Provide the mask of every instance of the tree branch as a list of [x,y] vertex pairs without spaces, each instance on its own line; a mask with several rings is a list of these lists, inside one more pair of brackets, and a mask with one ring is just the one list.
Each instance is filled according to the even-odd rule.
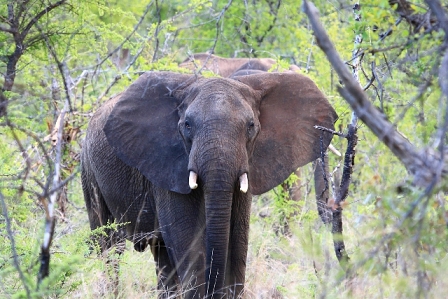
[[[352,76],[333,45],[330,40],[319,19],[319,15],[315,6],[310,2],[304,0],[302,8],[307,15],[309,19],[316,37],[317,43],[328,59],[339,76],[344,86],[339,86],[338,91],[350,105],[357,115],[369,128],[392,152],[404,165],[409,172],[414,176],[414,183],[421,186],[427,186],[437,177],[435,171],[440,162],[438,157],[426,152],[421,152],[410,143],[400,134],[396,131],[394,127],[377,108],[372,105],[366,94]],[[448,167],[443,171],[445,177],[448,173]]]
[[49,195],[49,199],[46,205],[44,205],[45,210],[46,214],[45,223],[45,229],[43,242],[41,248],[41,264],[40,269],[38,275],[38,287],[39,287],[43,279],[49,275],[50,255],[50,248],[54,234],[55,222],[54,211],[54,207],[57,198],[58,192],[55,192],[60,184],[59,182],[60,178],[60,171],[62,151],[62,139],[64,116],[67,111],[68,111],[69,107],[68,101],[66,101],[63,109],[62,109],[60,117],[58,118],[59,122],[59,128],[57,136],[56,153],[53,178],[52,183],[52,191],[47,193]]
[[445,34],[445,41],[448,42],[448,18],[444,11],[444,8],[443,8],[438,0],[426,0],[426,2],[430,8],[431,10],[435,15],[439,23],[439,26],[444,30]]
[[54,9],[64,4],[67,0],[61,0],[53,4],[51,4],[41,11],[35,16],[31,19],[31,20],[25,27],[21,34],[22,41],[25,39],[29,31],[40,19],[40,18]]
[[[213,54],[216,47],[216,45],[220,35],[220,30],[219,26],[221,22],[222,19],[229,8],[233,1],[234,0],[229,0],[228,2],[221,11],[217,18],[216,25],[216,33],[214,43],[211,48],[209,52],[212,54]],[[204,64],[204,67],[207,63],[208,57]]]
[[0,26],[0,31],[7,32],[7,33],[16,34],[18,31],[16,29],[12,28],[8,28],[1,25]]
[[159,42],[160,42],[158,37],[160,30],[160,26],[162,21],[161,16],[161,9],[159,5],[158,0],[155,0],[156,11],[157,19],[157,23],[156,28],[154,34],[155,46],[152,60],[153,64],[155,62],[157,58],[157,54],[159,47]]
[[396,4],[395,11],[401,16],[399,17],[403,18],[412,26],[415,33],[419,32],[420,29],[423,28],[427,31],[432,31],[430,30],[436,29],[437,21],[434,17],[427,12],[423,14],[419,13],[415,13],[415,11],[409,3],[405,0],[388,0],[389,4],[393,9]]
[[277,21],[278,17],[278,12],[280,8],[281,4],[281,0],[277,0],[277,1],[275,8],[273,3],[268,1],[268,4],[270,8],[270,12],[274,17],[271,23],[267,29],[266,29],[262,35],[263,36],[257,36],[256,38],[259,48],[269,32],[273,29]]

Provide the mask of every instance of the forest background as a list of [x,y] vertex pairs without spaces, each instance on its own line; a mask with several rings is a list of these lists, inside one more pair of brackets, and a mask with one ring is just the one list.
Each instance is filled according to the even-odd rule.
[[[162,1],[102,0],[92,1],[0,0],[0,194],[0,298],[113,298],[153,298],[157,297],[155,270],[150,252],[136,253],[132,246],[120,257],[109,255],[120,262],[119,272],[111,270],[105,258],[89,251],[90,232],[80,184],[79,155],[87,124],[91,115],[105,100],[123,90],[143,72],[154,70],[188,71],[177,68],[178,64],[192,54],[207,51],[223,57],[267,57],[275,59],[281,69],[294,64],[315,81],[338,112],[337,130],[345,133],[352,120],[352,109],[340,94],[342,82],[316,41],[309,18],[296,0],[225,1],[185,0]],[[342,202],[345,246],[350,262],[339,264],[334,252],[331,231],[318,217],[312,181],[312,165],[303,167],[298,175],[268,193],[253,198],[246,293],[249,298],[383,298],[444,297],[448,286],[446,181],[442,175],[447,129],[447,89],[441,88],[448,77],[443,72],[443,58],[448,46],[447,3],[436,1],[374,0],[366,1],[314,1],[320,12],[321,21],[335,47],[375,108],[414,149],[434,153],[442,160],[438,179],[428,184],[419,184],[413,169],[385,145],[385,136],[379,138],[362,122],[357,122],[358,141],[348,198]],[[332,205],[338,194],[338,179],[343,168],[343,158],[329,153],[329,163],[333,178]],[[343,154],[347,145],[346,138],[335,136],[332,144]],[[48,273],[41,269],[44,255],[51,258]],[[430,13],[429,4],[442,5],[436,14]]]

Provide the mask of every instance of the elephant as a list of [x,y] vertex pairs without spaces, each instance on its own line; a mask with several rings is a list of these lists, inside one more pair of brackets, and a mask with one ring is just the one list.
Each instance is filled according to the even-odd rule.
[[81,174],[83,191],[90,224],[92,230],[112,222],[123,223],[119,232],[107,231],[108,237],[100,236],[98,240],[102,251],[112,247],[122,235],[133,242],[136,251],[143,251],[149,245],[154,258],[160,297],[167,298],[181,294],[186,298],[216,298],[241,296],[244,290],[251,196],[266,192],[282,182],[297,168],[317,159],[330,143],[333,134],[315,129],[315,124],[332,129],[338,116],[323,94],[310,78],[294,72],[274,73],[252,70],[249,75],[206,78],[197,75],[158,71],[144,73],[122,93],[110,99],[97,110],[89,122],[81,155]]
[[[191,56],[182,62],[179,66],[185,68],[192,70],[197,70],[203,68],[223,77],[230,77],[240,71],[247,70],[250,74],[253,71],[263,71],[265,72],[271,69],[276,63],[275,59],[265,58],[225,58],[206,53],[198,53]],[[291,65],[288,70],[295,71],[301,70],[297,65]],[[241,71],[239,75],[244,74]]]
[[[197,53],[192,55],[182,62],[179,66],[190,70],[197,71],[206,65],[205,69],[213,72],[217,75],[230,78],[270,71],[279,71],[273,67],[277,61],[269,58],[225,58],[207,53]],[[328,185],[329,171],[328,163],[322,163],[321,157],[313,162],[314,176],[314,182],[317,208],[319,216],[324,224],[328,224],[332,222],[332,210],[327,205],[329,197],[329,187]],[[290,196],[295,200],[300,197],[294,189],[298,186],[292,186]],[[288,70],[297,72],[301,69],[298,66],[291,64]],[[296,169],[295,173],[300,179],[300,169]],[[335,154],[340,156],[340,152]],[[331,149],[331,143],[329,148]]]

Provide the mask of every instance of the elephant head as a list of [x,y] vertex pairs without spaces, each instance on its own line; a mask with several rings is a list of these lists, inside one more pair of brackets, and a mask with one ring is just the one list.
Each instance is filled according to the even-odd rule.
[[[144,74],[122,94],[112,110],[103,130],[110,145],[118,157],[126,164],[137,169],[155,186],[181,194],[193,193],[204,198],[205,206],[205,255],[207,294],[234,284],[244,284],[244,270],[231,270],[235,261],[229,261],[236,251],[242,251],[244,266],[247,250],[248,217],[238,222],[238,207],[243,201],[250,207],[250,194],[261,194],[278,185],[299,167],[317,159],[330,143],[332,135],[313,128],[318,125],[332,129],[337,115],[324,96],[310,79],[294,72],[278,73],[258,73],[230,78],[210,78],[167,72],[150,72]],[[240,225],[245,227],[245,241],[237,241]],[[234,281],[231,276],[241,277]]]

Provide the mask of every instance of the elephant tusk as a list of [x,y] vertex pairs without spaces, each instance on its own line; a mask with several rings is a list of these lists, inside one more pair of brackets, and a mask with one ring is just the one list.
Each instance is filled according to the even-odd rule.
[[239,179],[240,183],[240,191],[244,193],[247,193],[248,189],[248,180],[247,173],[245,173],[241,175]]
[[331,151],[339,157],[343,156],[342,155],[331,143],[328,147]]
[[189,187],[192,189],[196,189],[198,187],[197,180],[197,175],[194,171],[190,171],[189,178]]

